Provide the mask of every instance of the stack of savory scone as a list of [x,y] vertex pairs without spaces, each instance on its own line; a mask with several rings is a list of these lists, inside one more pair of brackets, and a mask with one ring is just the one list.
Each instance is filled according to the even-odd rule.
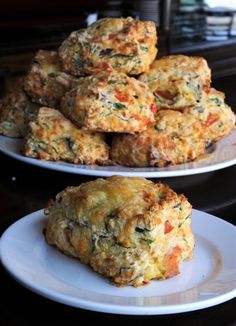
[[[0,104],[0,133],[13,137],[25,137],[23,152],[26,156],[47,160],[65,160],[73,163],[90,164],[118,164],[130,166],[153,166],[162,167],[192,161],[204,153],[206,146],[229,134],[235,126],[235,116],[231,109],[224,102],[224,94],[211,88],[211,72],[204,58],[173,55],[155,60],[157,52],[156,44],[157,40],[156,27],[153,22],[144,22],[128,18],[106,18],[98,21],[87,28],[73,32],[62,44],[57,52],[40,50],[36,55],[22,85],[15,92],[7,94]],[[108,147],[104,133],[109,133],[113,139]]]
[[[36,55],[23,82],[5,96],[0,105],[0,133],[12,137],[24,137],[23,153],[27,156],[40,159],[85,164],[118,164],[130,166],[151,166],[162,167],[192,161],[204,153],[206,146],[230,133],[235,125],[235,115],[224,102],[224,94],[210,88],[211,80],[210,70],[204,58],[181,56],[168,56],[155,61],[157,37],[155,23],[143,22],[129,18],[112,19],[106,18],[98,21],[85,29],[74,32],[64,41],[57,52],[40,50]],[[194,238],[191,228],[191,205],[183,195],[178,195],[167,186],[141,178],[128,178],[120,176],[112,176],[65,189],[46,208],[45,213],[48,217],[45,232],[46,241],[66,254],[79,259],[90,266],[96,271],[108,277],[118,286],[131,285],[137,287],[148,283],[153,279],[164,279],[177,275],[182,261],[192,257],[194,246]]]

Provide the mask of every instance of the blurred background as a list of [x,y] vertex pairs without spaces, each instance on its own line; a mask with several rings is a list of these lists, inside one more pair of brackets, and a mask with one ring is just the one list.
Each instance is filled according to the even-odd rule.
[[168,54],[179,53],[190,55],[198,55],[206,58],[211,68],[215,84],[227,84],[230,104],[236,106],[230,98],[230,85],[234,84],[236,73],[236,0],[121,0],[96,0],[77,1],[73,0],[55,1],[42,0],[38,1],[24,0],[17,1],[9,0],[1,2],[0,21],[0,78],[5,81],[6,77],[18,75],[25,72],[34,53],[39,49],[56,49],[71,31],[85,27],[101,17],[125,17],[130,16],[144,20],[151,20],[155,22],[158,28],[159,43],[158,48],[158,57]]

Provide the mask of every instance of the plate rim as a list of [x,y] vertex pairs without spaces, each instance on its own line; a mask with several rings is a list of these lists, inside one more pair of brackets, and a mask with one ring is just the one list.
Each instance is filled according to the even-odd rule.
[[[2,247],[4,242],[8,235],[18,223],[21,224],[23,220],[29,223],[46,219],[42,209],[26,215],[9,226],[3,233],[0,239],[0,258],[3,266],[10,275],[19,283],[33,292],[51,300],[74,307],[99,312],[127,315],[155,315],[172,314],[193,311],[214,306],[227,301],[236,297],[236,288],[232,289],[232,290],[214,297],[199,301],[195,301],[181,304],[174,304],[158,307],[155,305],[148,306],[127,305],[129,306],[119,305],[115,305],[112,303],[106,303],[96,302],[82,298],[79,299],[65,294],[58,294],[55,290],[44,288],[30,280],[25,279],[18,275],[17,272],[13,271],[7,259],[2,254]],[[202,213],[212,219],[213,218],[226,225],[236,231],[236,226],[222,219],[215,216],[199,210],[193,209],[194,214]]]
[[[229,159],[230,160],[225,159],[221,162],[216,163],[208,165],[197,167],[174,169],[174,166],[170,166],[171,170],[159,170],[164,168],[158,168],[152,167],[144,168],[126,167],[121,167],[125,169],[130,169],[130,171],[114,170],[109,170],[110,167],[114,168],[115,166],[82,165],[70,163],[59,161],[55,162],[51,161],[45,161],[33,158],[26,157],[21,154],[6,147],[2,142],[4,139],[7,143],[11,142],[14,144],[23,140],[19,138],[11,138],[6,136],[0,135],[0,152],[1,152],[19,161],[35,166],[61,172],[82,175],[102,177],[109,177],[113,175],[119,175],[133,177],[160,178],[164,178],[184,176],[192,175],[215,171],[229,167],[236,164],[236,157]],[[214,146],[216,146],[216,151],[218,151],[220,146],[232,137],[236,136],[236,128],[229,135],[225,137],[221,140],[217,142]],[[197,161],[194,161],[183,164],[185,165],[197,163]],[[140,169],[149,169],[152,171],[140,171]],[[181,167],[180,163],[177,167]]]

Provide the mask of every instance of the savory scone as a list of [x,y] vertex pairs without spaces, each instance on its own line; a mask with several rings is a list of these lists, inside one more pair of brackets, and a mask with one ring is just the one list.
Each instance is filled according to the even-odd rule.
[[109,155],[109,151],[108,146],[105,142],[103,133],[94,133],[81,130],[76,127],[57,110],[45,107],[39,109],[37,119],[29,124],[30,130],[25,140],[23,152],[26,156],[46,160],[56,161],[61,160],[72,163],[89,164],[107,164]]
[[196,118],[189,114],[184,114],[174,110],[162,110],[157,113],[156,118],[156,123],[153,127],[142,133],[131,135],[127,134],[115,135],[114,136],[111,148],[111,159],[118,164],[127,166],[146,167],[150,166],[163,167],[170,165],[174,165],[191,161],[195,159],[200,155],[204,153],[205,148],[208,141],[207,127]]
[[165,109],[175,109],[194,106],[202,101],[204,94],[203,90],[210,87],[211,79],[211,72],[205,59],[201,57],[194,57],[182,55],[170,55],[157,60],[151,65],[150,70],[139,77],[140,80],[148,85],[150,89],[155,95],[157,107]]
[[135,75],[147,71],[150,65],[156,57],[157,51],[156,45],[157,39],[156,26],[154,22],[149,22],[139,21],[129,17],[127,18],[103,18],[94,23],[87,28],[72,32],[68,38],[64,41],[59,49],[59,54],[65,71],[77,76],[82,76],[88,74],[93,74],[102,71],[110,71],[114,69],[119,72]]
[[27,75],[26,75],[24,87],[27,94],[31,97],[33,101],[39,104],[47,106],[56,107],[67,90],[69,90],[75,81],[73,77],[62,71],[62,67],[60,62],[58,56],[57,52],[53,51],[39,50],[33,60],[30,68]]
[[54,245],[67,255],[80,259],[83,263],[88,264],[96,271],[111,279],[118,286],[131,285],[137,287],[148,283],[153,279],[164,279],[175,276],[180,272],[179,268],[182,261],[192,257],[194,245],[194,238],[191,228],[191,205],[183,195],[178,195],[166,185],[150,181],[143,178],[131,178],[119,176],[113,176],[106,179],[100,179],[82,184],[78,187],[69,187],[57,195],[44,211],[48,218],[45,233],[46,240],[50,245]]
[[219,140],[230,133],[235,127],[235,114],[229,106],[225,102],[225,97],[224,93],[218,91],[211,87],[206,94],[206,100],[199,105],[191,108],[186,108],[182,111],[192,114],[203,122],[206,123],[209,135],[210,142],[214,142]]
[[0,133],[9,137],[24,137],[27,130],[28,122],[32,120],[38,112],[39,106],[31,101],[27,95],[26,95],[21,86],[17,85],[15,89],[8,92],[0,101]]
[[60,109],[64,115],[70,119],[79,127],[93,131],[116,132],[123,132],[132,133],[146,130],[149,126],[155,124],[154,115],[156,112],[156,108],[153,95],[146,85],[137,80],[122,73],[112,72],[113,73],[101,72],[99,74],[86,77],[80,79],[76,87],[67,92],[62,100]]

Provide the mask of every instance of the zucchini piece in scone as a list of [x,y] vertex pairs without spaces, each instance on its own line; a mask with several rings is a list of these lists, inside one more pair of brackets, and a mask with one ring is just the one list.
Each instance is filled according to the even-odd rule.
[[205,59],[201,57],[180,55],[169,55],[155,61],[151,66],[149,71],[141,75],[139,78],[142,82],[146,83],[155,96],[157,107],[161,109],[179,109],[193,106],[201,102],[204,98],[204,94],[203,90],[210,88],[211,78],[211,72]]
[[29,124],[29,133],[27,134],[23,148],[23,152],[26,156],[36,158],[43,160],[58,161],[60,160],[72,163],[89,164],[106,164],[108,161],[109,151],[108,146],[105,142],[104,138],[104,134],[85,131],[77,128],[57,110],[51,108],[43,107],[39,111],[37,118]]
[[192,257],[194,246],[194,238],[191,228],[191,205],[183,195],[178,195],[166,185],[159,183],[154,183],[148,179],[116,176],[105,179],[100,179],[82,184],[78,187],[69,187],[57,195],[50,203],[45,210],[47,221],[45,232],[46,241],[51,245],[55,246],[67,255],[77,258],[82,262],[89,265],[97,272],[107,277],[118,286],[131,285],[137,287],[148,283],[153,279],[165,279],[179,274],[182,261]]
[[147,167],[151,166],[162,167],[184,163],[195,160],[199,156],[204,153],[206,145],[208,144],[208,136],[206,126],[190,114],[186,114],[173,110],[161,110],[156,115],[156,121],[155,125],[142,133],[131,135],[127,134],[115,135],[114,136],[111,148],[111,158],[115,163],[126,166]]
[[27,130],[29,121],[31,121],[36,115],[38,111],[39,107],[37,104],[33,103],[23,90],[22,85],[15,85],[15,89],[12,88],[0,101],[0,134],[10,137],[25,137]]
[[150,65],[156,57],[157,51],[156,45],[157,41],[156,23],[149,21],[145,22],[129,18],[104,18],[99,20],[87,28],[72,32],[68,38],[63,42],[59,49],[59,55],[65,71],[77,76],[81,76],[89,74],[94,74],[100,71],[108,71],[115,70],[119,72],[135,75],[147,71]]
[[60,109],[64,115],[74,122],[77,126],[87,130],[95,131],[114,132],[124,132],[131,133],[145,131],[149,126],[155,124],[154,115],[156,111],[154,96],[145,84],[125,74],[114,72],[110,73],[106,72],[101,72],[98,74],[80,78],[76,87],[67,92],[62,100]]
[[52,107],[57,107],[61,99],[64,95],[67,90],[69,90],[75,81],[73,77],[66,73],[62,71],[62,67],[60,62],[58,56],[57,52],[53,51],[39,50],[36,54],[33,60],[29,70],[26,76],[25,81],[24,87],[27,94],[31,97],[33,101],[41,105]]
[[231,132],[235,127],[236,120],[235,118],[235,114],[232,110],[230,106],[225,103],[225,93],[218,91],[211,87],[206,93],[205,97],[205,101],[200,104],[194,107],[184,109],[183,112],[185,112],[193,115],[199,119],[206,124],[208,130],[209,138],[210,142],[214,142],[219,140],[231,133]]

